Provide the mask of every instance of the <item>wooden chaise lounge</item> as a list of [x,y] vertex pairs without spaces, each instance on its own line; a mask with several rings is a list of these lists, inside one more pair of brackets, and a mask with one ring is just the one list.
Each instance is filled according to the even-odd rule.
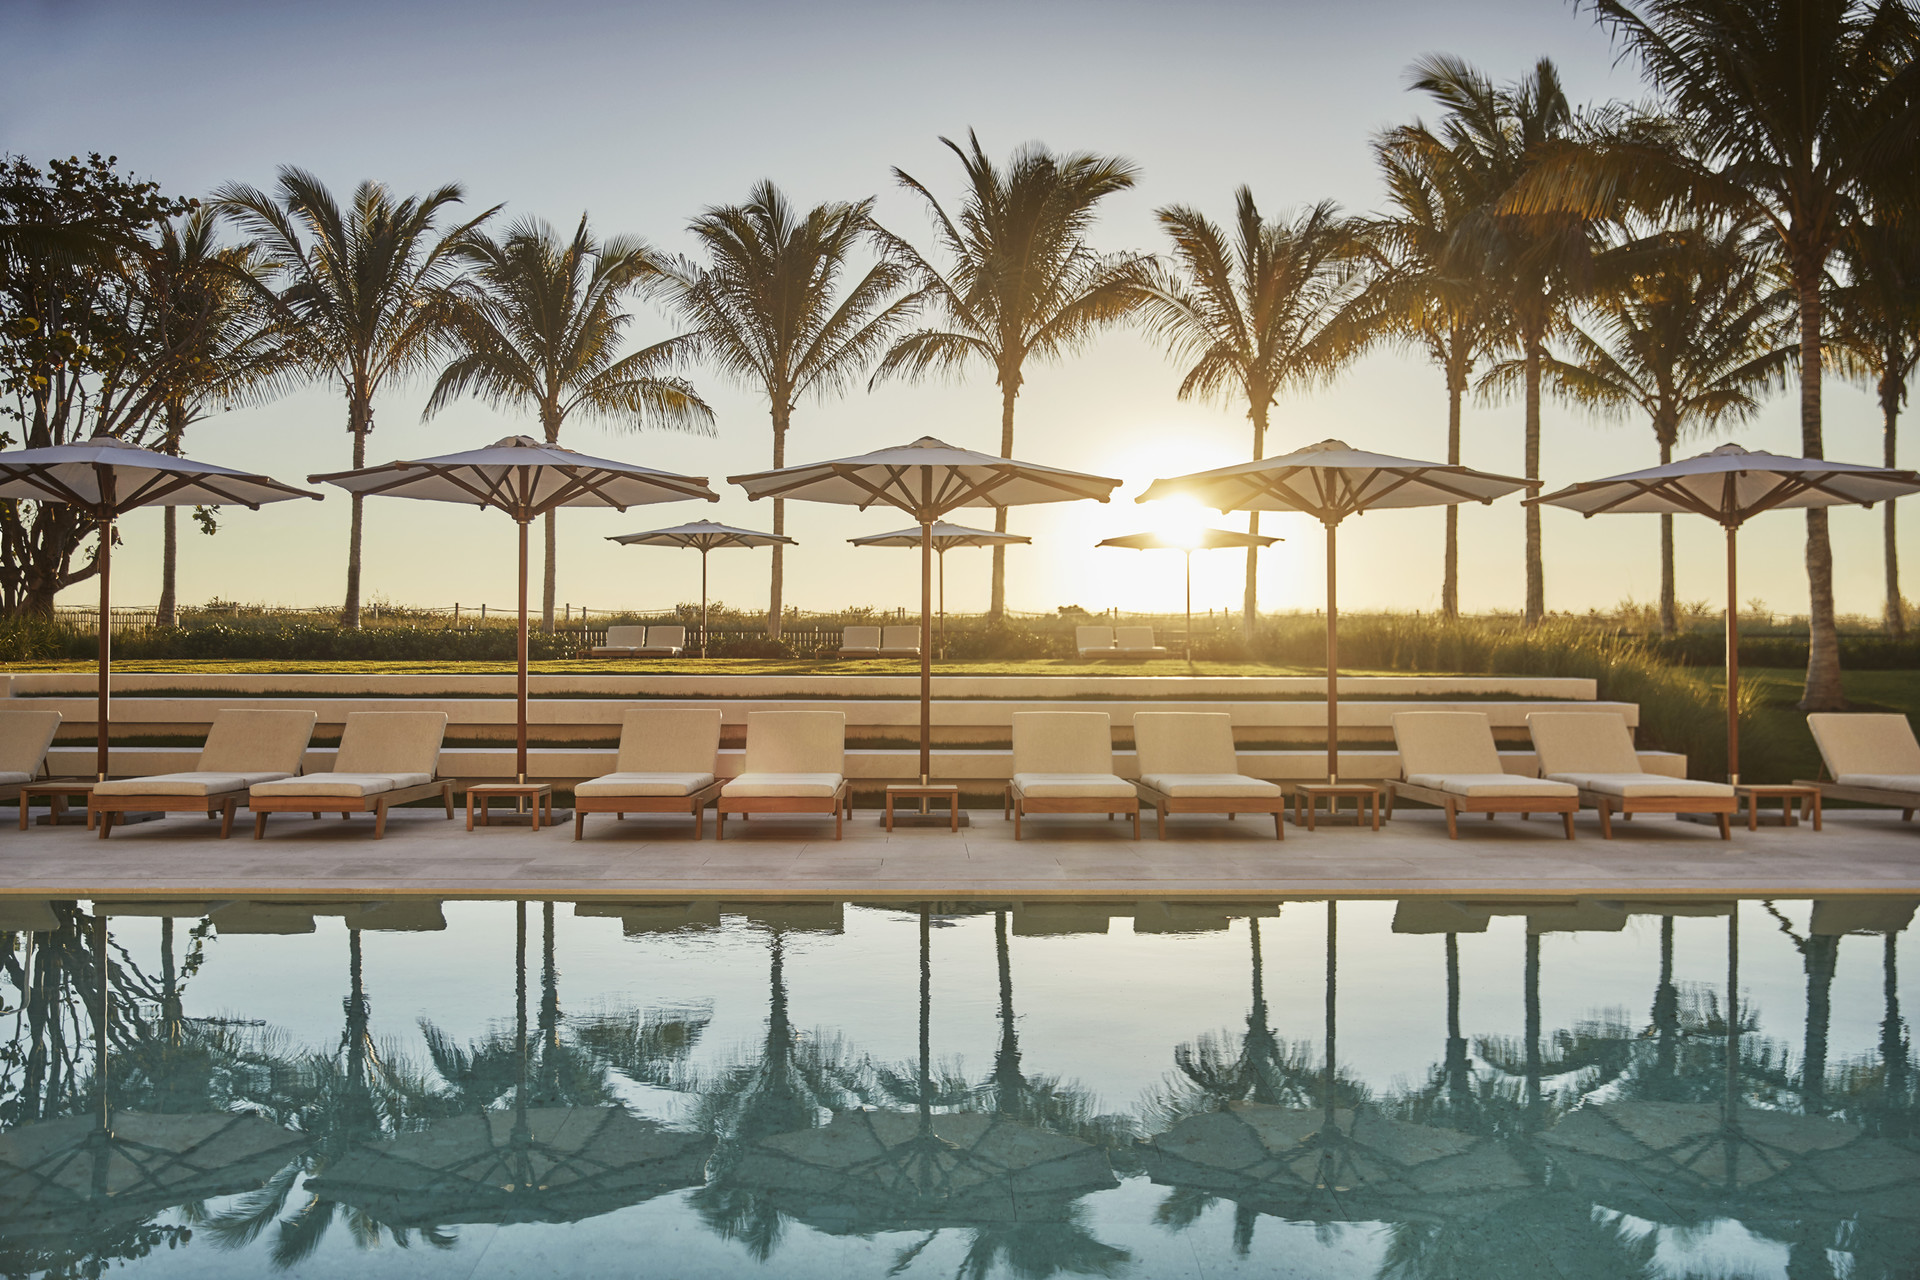
[[194,770],[97,782],[88,800],[89,816],[96,821],[99,838],[107,839],[118,814],[151,812],[174,813],[204,812],[208,818],[220,817],[220,839],[230,835],[237,806],[248,801],[252,786],[287,779],[299,774],[318,716],[313,711],[224,708],[217,711]]
[[628,813],[691,813],[696,841],[703,835],[704,808],[718,798],[722,785],[716,773],[723,716],[721,710],[640,708],[625,712],[615,772],[577,784],[574,790],[574,839],[583,837],[585,817],[590,813],[611,813],[624,820]]
[[748,713],[743,773],[723,784],[716,808],[716,840],[723,839],[726,816],[759,813],[832,814],[835,819],[835,839],[841,839],[844,818],[851,815],[851,789],[844,775],[845,714],[837,711],[769,711]]
[[1026,814],[1124,814],[1132,817],[1134,840],[1140,835],[1140,799],[1133,785],[1113,773],[1111,720],[1105,712],[1021,712],[1012,714],[1012,776],[1006,787],[1004,813],[1013,821],[1015,840],[1022,838],[1022,820]]
[[1578,789],[1569,783],[1507,773],[1494,741],[1488,716],[1473,712],[1412,712],[1393,715],[1392,722],[1401,776],[1387,783],[1386,816],[1391,819],[1396,799],[1406,798],[1443,808],[1450,840],[1458,838],[1458,813],[1483,813],[1490,819],[1498,813],[1556,813],[1562,817],[1567,840],[1575,839],[1573,818],[1580,803]]
[[333,770],[251,786],[248,803],[255,816],[254,839],[262,839],[270,813],[309,812],[317,820],[324,813],[339,813],[344,818],[364,812],[374,813],[374,838],[383,838],[389,808],[438,795],[442,799],[447,820],[454,818],[453,781],[438,777],[438,763],[447,717],[443,712],[351,712],[346,716]]

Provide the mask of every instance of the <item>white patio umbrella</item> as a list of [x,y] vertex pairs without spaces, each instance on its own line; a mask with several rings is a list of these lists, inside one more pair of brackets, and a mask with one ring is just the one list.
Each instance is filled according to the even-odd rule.
[[108,776],[111,654],[110,575],[114,521],[127,512],[149,506],[241,505],[250,508],[298,497],[320,499],[324,496],[284,484],[267,477],[152,451],[113,437],[96,437],[84,442],[0,453],[0,498],[65,503],[80,508],[98,527],[99,614],[96,775],[102,781]]
[[[1031,543],[1031,538],[1023,535],[976,529],[938,520],[932,527],[932,545],[937,559],[939,636],[941,654],[945,654],[944,629],[944,554],[957,547],[990,547]],[[919,547],[922,540],[921,529],[912,528],[848,539],[852,545],[864,547]]]
[[596,458],[525,436],[513,436],[475,450],[342,472],[309,476],[310,483],[329,483],[358,494],[461,503],[502,510],[518,524],[517,781],[527,781],[527,651],[528,526],[534,519],[561,507],[610,507],[624,512],[628,507],[696,498],[719,501],[704,477],[687,477],[627,463]]
[[1298,511],[1317,517],[1325,526],[1327,558],[1327,758],[1329,783],[1338,782],[1337,525],[1346,517],[1374,509],[1453,505],[1471,501],[1486,503],[1539,482],[1477,471],[1463,466],[1419,461],[1356,450],[1340,440],[1327,440],[1284,455],[1153,482],[1136,502],[1185,497],[1219,511]]
[[795,545],[794,540],[785,536],[740,529],[707,521],[697,521],[669,528],[609,537],[611,541],[625,545],[660,546],[698,549],[701,554],[701,591],[700,656],[706,657],[708,612],[708,586],[707,557],[710,550],[722,548],[756,548],[780,544]]
[[1920,491],[1920,474],[1910,471],[1751,451],[1729,443],[1699,456],[1648,469],[1577,484],[1526,502],[1574,509],[1587,517],[1609,513],[1654,514],[1688,513],[1707,516],[1723,526],[1726,536],[1727,593],[1725,612],[1728,757],[1729,781],[1738,785],[1738,697],[1737,534],[1747,519],[1771,509],[1869,505]]
[[1120,480],[1031,464],[957,448],[929,436],[908,444],[879,450],[866,455],[731,477],[729,481],[744,488],[751,499],[770,498],[795,499],[855,506],[863,510],[874,505],[892,506],[907,512],[919,523],[922,569],[920,707],[920,779],[924,785],[930,772],[931,645],[933,528],[945,515],[964,507],[996,507],[1088,499],[1106,502]]
[[1185,605],[1186,623],[1185,660],[1191,661],[1192,602],[1191,597],[1191,555],[1194,550],[1230,548],[1265,547],[1283,539],[1276,537],[1208,527],[1186,533],[1173,534],[1160,531],[1152,531],[1120,536],[1103,540],[1097,546],[1141,550],[1158,549],[1183,551],[1185,571]]

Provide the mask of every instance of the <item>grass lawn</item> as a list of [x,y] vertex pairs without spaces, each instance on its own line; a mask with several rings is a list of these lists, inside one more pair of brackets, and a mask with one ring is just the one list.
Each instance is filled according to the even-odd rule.
[[[835,676],[918,675],[916,661],[896,659],[837,661],[805,659],[686,659],[639,662],[628,660],[572,659],[529,662],[530,673],[560,675],[603,674],[646,675],[831,675]],[[1323,670],[1246,662],[1183,661],[1175,659],[1128,662],[1083,662],[1069,658],[1007,661],[937,662],[936,675],[1021,676],[1320,676]],[[114,671],[124,673],[262,674],[512,674],[517,669],[513,661],[222,660],[115,660]],[[0,663],[0,674],[35,672],[92,673],[96,668],[92,661]],[[1344,671],[1343,675],[1410,674],[1403,672]]]
[[[1798,778],[1818,778],[1821,765],[1819,754],[1806,725],[1805,714],[1795,706],[1804,692],[1804,671],[1798,669],[1742,668],[1742,683],[1758,692],[1760,704],[1742,725],[1742,778],[1754,782],[1783,782]],[[1843,672],[1843,686],[1854,710],[1920,714],[1920,670]],[[1703,672],[1718,690],[1725,688],[1722,671]]]

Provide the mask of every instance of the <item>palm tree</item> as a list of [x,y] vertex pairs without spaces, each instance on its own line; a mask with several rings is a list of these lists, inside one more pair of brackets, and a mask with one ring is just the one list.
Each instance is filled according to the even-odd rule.
[[[1548,357],[1541,365],[1560,394],[1573,403],[1607,414],[1641,413],[1650,421],[1663,465],[1670,462],[1679,439],[1750,419],[1762,407],[1761,392],[1784,376],[1792,350],[1783,345],[1786,300],[1749,253],[1743,231],[1701,228],[1656,234],[1657,264],[1600,289],[1582,324],[1569,324],[1565,335],[1569,358]],[[1661,632],[1671,635],[1677,628],[1672,515],[1661,515]],[[1488,373],[1489,383],[1497,386],[1521,376],[1520,363],[1508,361]]]
[[[668,372],[690,353],[690,339],[676,336],[623,356],[619,354],[631,317],[624,304],[660,274],[660,263],[645,242],[624,236],[596,242],[584,214],[569,241],[540,219],[515,222],[500,239],[476,231],[455,247],[455,257],[471,269],[447,291],[445,321],[450,352],[422,415],[429,419],[462,395],[471,394],[496,407],[521,407],[537,412],[545,441],[557,445],[564,422],[574,413],[635,430],[652,426],[711,432],[712,411],[685,380]],[[546,513],[541,629],[553,631],[556,582],[556,512]]]
[[[1801,449],[1807,456],[1824,456],[1821,404],[1824,297],[1830,265],[1871,186],[1888,175],[1911,174],[1920,131],[1915,121],[1920,14],[1905,0],[1593,0],[1595,16],[1641,65],[1672,116],[1664,129],[1637,128],[1555,157],[1517,206],[1601,214],[1625,202],[1662,216],[1681,208],[1764,226],[1791,281],[1798,307]],[[1806,514],[1811,634],[1803,710],[1833,710],[1846,706],[1841,687],[1827,512],[1813,507]]]
[[[214,193],[213,206],[256,242],[272,277],[256,286],[259,296],[298,350],[309,377],[334,381],[346,395],[353,468],[365,466],[366,437],[373,428],[373,399],[389,379],[416,373],[430,361],[440,338],[444,314],[437,301],[459,272],[458,244],[500,207],[496,206],[441,236],[437,234],[440,215],[463,198],[462,187],[450,183],[423,196],[396,199],[382,183],[361,182],[345,210],[315,174],[283,166],[274,193],[241,184],[227,184]],[[360,626],[362,495],[354,494],[352,503],[343,626]]]
[[[1175,266],[1153,265],[1142,293],[1141,320],[1180,362],[1193,361],[1179,386],[1179,398],[1211,398],[1244,403],[1253,427],[1253,459],[1263,458],[1270,409],[1281,389],[1324,381],[1356,356],[1365,345],[1366,333],[1353,323],[1353,308],[1364,299],[1357,223],[1340,216],[1336,205],[1324,201],[1283,220],[1263,220],[1248,187],[1235,192],[1236,208],[1232,239],[1198,211],[1186,206],[1164,206],[1155,215],[1173,243]],[[1245,633],[1251,640],[1257,620],[1257,546],[1248,546],[1243,610]],[[1259,533],[1259,512],[1249,515],[1249,532]]]
[[[1477,184],[1483,173],[1416,126],[1391,130],[1376,139],[1375,154],[1387,184],[1391,214],[1371,220],[1366,231],[1379,270],[1370,287],[1377,307],[1376,323],[1401,340],[1421,349],[1444,373],[1448,396],[1448,463],[1461,463],[1462,404],[1475,364],[1510,342],[1509,315],[1464,231],[1468,222],[1492,197]],[[1459,617],[1458,506],[1446,506],[1441,611],[1448,618]]]
[[[1081,347],[1102,328],[1130,315],[1142,302],[1151,258],[1138,254],[1098,255],[1085,240],[1100,200],[1132,187],[1139,171],[1129,160],[1081,152],[1057,154],[1036,143],[1018,149],[1003,169],[997,169],[970,130],[967,149],[944,137],[939,140],[959,157],[968,183],[957,221],[920,181],[896,167],[898,183],[921,196],[931,213],[937,245],[952,264],[943,272],[901,237],[876,226],[874,234],[891,260],[906,268],[917,285],[914,297],[934,306],[938,324],[903,335],[887,352],[874,376],[919,379],[931,373],[954,374],[977,362],[993,368],[1002,400],[1000,455],[1012,455],[1015,407],[1030,356],[1051,360]],[[1005,610],[1005,548],[993,548],[990,618],[998,620]],[[995,531],[1006,531],[1005,508],[996,511]]]
[[[840,286],[869,227],[872,201],[822,203],[800,216],[770,179],[754,185],[745,204],[709,207],[689,225],[707,255],[703,266],[682,259],[666,265],[665,285],[669,299],[692,329],[687,339],[723,372],[766,393],[773,427],[773,467],[785,467],[786,439],[796,403],[809,394],[822,398],[844,391],[879,355],[911,304],[897,297],[905,273],[891,261],[878,262],[844,293]],[[783,547],[773,546],[768,626],[771,638],[781,634],[784,576]],[[773,501],[773,533],[784,533],[784,500]]]

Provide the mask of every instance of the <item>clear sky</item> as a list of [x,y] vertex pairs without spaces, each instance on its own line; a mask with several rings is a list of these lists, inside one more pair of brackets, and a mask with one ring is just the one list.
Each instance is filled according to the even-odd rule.
[[[1603,32],[1561,0],[1105,3],[502,3],[497,0],[252,0],[7,0],[0,4],[0,147],[37,159],[98,149],[185,195],[234,179],[267,186],[282,163],[311,168],[343,194],[364,177],[410,192],[461,181],[471,205],[630,233],[685,253],[687,218],[770,176],[798,203],[876,195],[882,222],[928,245],[924,211],[890,176],[897,165],[957,201],[958,165],[937,139],[975,129],[996,157],[1027,141],[1127,155],[1144,171],[1136,190],[1111,200],[1094,234],[1101,249],[1159,248],[1151,211],[1178,201],[1226,219],[1234,187],[1247,182],[1270,216],[1324,198],[1367,212],[1382,200],[1367,141],[1378,129],[1433,112],[1405,87],[1407,65],[1424,53],[1456,52],[1506,81],[1551,55],[1577,101],[1645,95],[1632,65],[1617,65]],[[1092,549],[1095,541],[1155,523],[1132,499],[1151,479],[1244,459],[1250,435],[1243,409],[1175,400],[1179,370],[1135,332],[1115,332],[1059,365],[1030,369],[1017,416],[1016,456],[1126,478],[1115,503],[1015,510],[1012,526],[1036,541],[1009,554],[1009,607],[1180,607],[1175,555]],[[342,589],[348,502],[335,498],[234,514],[213,540],[182,526],[181,599],[336,604]],[[367,598],[422,605],[512,601],[512,524],[497,513],[378,499],[367,503]],[[1284,397],[1274,413],[1270,453],[1335,436],[1360,447],[1430,459],[1445,455],[1445,399],[1439,373],[1417,357],[1382,351],[1323,389]],[[771,510],[729,489],[721,503],[562,514],[560,600],[601,610],[697,599],[694,553],[617,547],[603,536],[705,517],[765,529]],[[998,392],[984,370],[959,383],[893,384],[798,410],[788,461],[841,456],[931,433],[969,448],[997,448]],[[844,538],[900,526],[899,514],[791,505],[788,602],[807,608],[917,604],[914,555],[847,547]],[[350,464],[343,401],[317,386],[272,404],[213,417],[188,436],[193,456],[293,479]],[[1548,607],[1578,610],[1658,597],[1657,527],[1653,517],[1581,518],[1549,509],[1545,518]],[[715,437],[622,434],[574,422],[563,440],[573,448],[714,479],[771,465],[769,419],[755,394],[701,370],[695,380],[719,414]],[[1343,528],[1342,604],[1356,608],[1432,609],[1439,599],[1440,514],[1379,512]],[[469,404],[420,423],[426,385],[394,387],[377,404],[370,460],[429,456],[535,427]],[[1552,487],[1658,461],[1644,422],[1599,423],[1549,402],[1542,478]],[[1512,500],[1463,515],[1463,607],[1517,609],[1522,600],[1522,511]],[[1758,519],[1743,537],[1743,594],[1783,612],[1804,610],[1803,518],[1787,512]],[[1305,516],[1273,516],[1263,528],[1288,538],[1263,561],[1263,606],[1313,608],[1324,593],[1321,533]],[[1834,514],[1838,602],[1842,612],[1879,612],[1879,511]],[[1829,457],[1879,462],[1879,414],[1866,394],[1830,378],[1825,400]],[[1521,471],[1521,409],[1514,403],[1469,408],[1467,463],[1515,475]],[[1680,597],[1721,602],[1724,566],[1717,527],[1680,520]],[[158,514],[128,519],[115,596],[130,605],[157,597]],[[721,552],[712,557],[714,599],[764,609],[766,552]],[[1195,556],[1195,606],[1237,608],[1242,564],[1237,552]],[[1753,448],[1798,452],[1791,392],[1733,437]],[[984,608],[988,554],[949,556],[949,603]],[[1905,555],[1920,554],[1919,514],[1906,523]],[[667,319],[648,313],[639,336],[669,333]]]

